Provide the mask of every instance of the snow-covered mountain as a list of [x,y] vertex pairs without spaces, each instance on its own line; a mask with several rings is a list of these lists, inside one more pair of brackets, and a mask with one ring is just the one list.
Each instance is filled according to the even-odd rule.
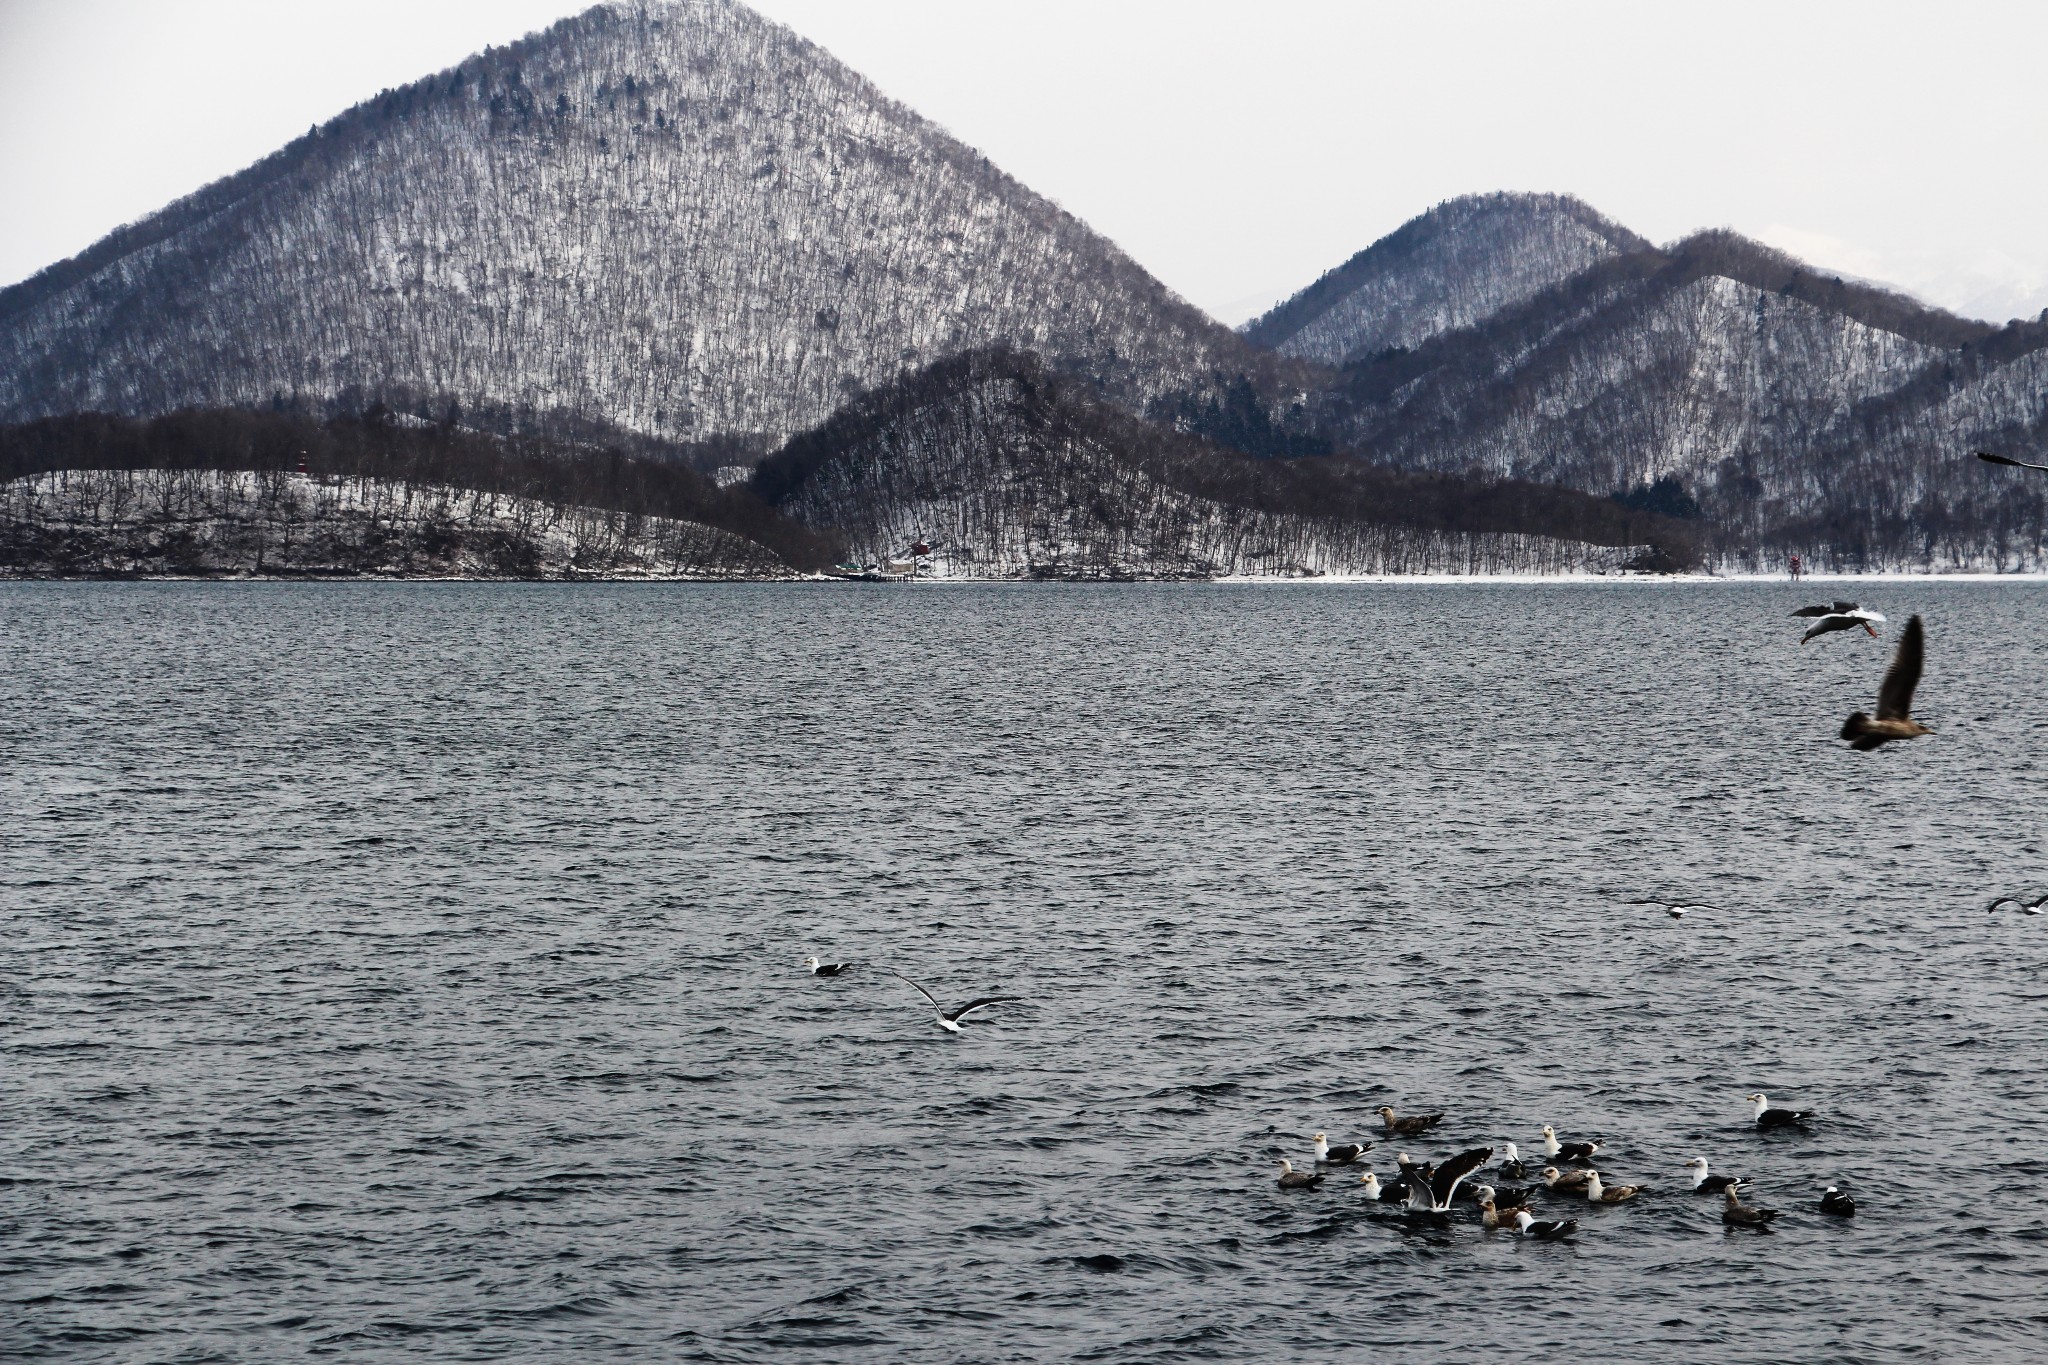
[[810,44],[731,0],[656,0],[602,5],[526,40],[363,104],[280,152],[0,294],[0,421],[87,408],[143,415],[189,405],[325,404],[376,399],[438,417],[451,403],[492,426],[564,412],[677,442],[746,437],[761,445],[823,419],[850,394],[961,348],[1005,340],[1073,366],[1128,403],[1261,363],[1242,340],[1172,294],[1108,242]]
[[1393,347],[1412,348],[1441,332],[1469,326],[1615,256],[1648,248],[1648,242],[1568,195],[1494,193],[1450,200],[1408,222],[1242,329],[1253,343],[1290,356],[1337,366]]
[[1673,541],[1662,556],[1648,543],[1685,528],[1581,494],[1394,476],[1345,459],[1260,460],[1113,410],[1024,354],[999,349],[962,354],[861,398],[762,463],[754,488],[787,515],[840,538],[863,561],[901,559],[915,543],[931,547],[929,565],[944,577],[1133,578],[1346,574],[1613,572],[1628,564],[1670,564],[1690,547]]
[[2048,437],[2040,358],[2048,326],[2019,323],[2001,330],[1926,308],[1905,297],[1814,273],[1795,261],[1728,233],[1705,233],[1669,248],[1618,255],[1460,331],[1442,333],[1410,352],[1383,354],[1349,365],[1322,418],[1337,446],[1398,467],[1484,473],[1611,493],[1665,486],[1669,497],[1698,504],[1724,559],[1738,561],[1774,547],[1868,565],[2039,563],[2045,548],[2038,491],[1969,458],[1978,445],[2038,450]]

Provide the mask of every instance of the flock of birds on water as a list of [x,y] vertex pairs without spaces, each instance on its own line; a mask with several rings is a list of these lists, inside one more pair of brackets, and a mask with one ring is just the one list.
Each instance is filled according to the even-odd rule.
[[[1369,1168],[1358,1179],[1369,1202],[1394,1204],[1410,1216],[1444,1221],[1462,1202],[1472,1205],[1487,1231],[1511,1231],[1531,1240],[1563,1241],[1580,1231],[1580,1218],[1537,1218],[1532,1199],[1575,1201],[1597,1208],[1626,1204],[1651,1191],[1647,1184],[1608,1185],[1593,1160],[1606,1144],[1600,1140],[1562,1142],[1548,1123],[1541,1128],[1541,1169],[1523,1159],[1515,1142],[1472,1147],[1438,1162],[1415,1162],[1403,1151],[1394,1156],[1399,1176],[1384,1182]],[[1912,701],[1923,671],[1925,648],[1922,618],[1910,616],[1878,691],[1875,717],[1859,709],[1845,721],[1839,736],[1860,752],[1934,733],[1911,716]],[[1697,1156],[1685,1161],[1692,1195],[1720,1196],[1722,1223],[1768,1233],[1779,1211],[1743,1202],[1748,1177],[1713,1173],[1709,1159]],[[1357,1165],[1376,1145],[1370,1141],[1331,1145],[1324,1131],[1313,1134],[1313,1168],[1298,1171],[1287,1157],[1279,1159],[1281,1191],[1321,1189],[1331,1168]],[[1861,628],[1874,639],[1886,617],[1849,600],[1796,609],[1791,616],[1813,622],[1799,639],[1801,645],[1828,634]],[[955,1034],[970,1014],[1022,997],[984,995],[950,1009],[922,985],[890,969],[929,1003],[938,1027]],[[1746,1095],[1756,1132],[1803,1131],[1814,1117],[1812,1111],[1772,1107],[1763,1092]],[[1386,1137],[1420,1138],[1444,1120],[1443,1112],[1401,1116],[1389,1105],[1378,1109]],[[1813,1204],[1821,1214],[1844,1218],[1856,1215],[1855,1198],[1831,1183]],[[1988,905],[1991,913],[2009,907],[2033,916],[2048,912],[2048,892],[2033,900],[2002,894]],[[837,977],[857,964],[825,962],[813,955],[801,963],[816,977]],[[1985,462],[2046,471],[2048,467],[1981,452]],[[1665,905],[1668,915],[1682,920],[1695,906]]]

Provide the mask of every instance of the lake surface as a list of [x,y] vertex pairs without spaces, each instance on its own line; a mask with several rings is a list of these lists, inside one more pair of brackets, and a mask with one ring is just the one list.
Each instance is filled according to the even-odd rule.
[[[1790,608],[1837,585],[966,587],[0,584],[0,1354],[70,1361],[841,1360],[2041,1360],[2048,1343],[2048,919],[1983,910],[1994,891],[2048,890],[2048,586],[1885,582],[1852,593],[1893,619],[1884,641],[1838,634],[1799,648]],[[1436,1136],[1384,1145],[1368,1163],[1539,1135],[1605,1136],[1604,1171],[1657,1188],[1628,1207],[1587,1209],[1573,1245],[1415,1224],[1367,1205],[1348,1170],[1312,1193],[1279,1192],[1276,1158],[1307,1165],[1309,1133],[1372,1137],[1378,1104],[1449,1113]],[[1930,650],[1918,711],[1936,736],[1859,755],[1833,737],[1850,709],[1870,706],[1898,624],[1920,610]],[[1775,1232],[1727,1232],[1680,1168],[1694,1154],[1753,1179]],[[953,999],[1016,993],[951,1037],[887,965]],[[1743,1094],[1820,1112],[1808,1134],[1755,1134]],[[1863,1203],[1853,1222],[1812,1211],[1830,1181]],[[833,981],[798,968],[810,952],[867,966]],[[1707,903],[1677,922],[1649,899]]]

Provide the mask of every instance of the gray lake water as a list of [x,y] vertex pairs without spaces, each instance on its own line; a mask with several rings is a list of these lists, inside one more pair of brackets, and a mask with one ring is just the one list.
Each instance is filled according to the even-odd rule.
[[[815,1360],[2041,1360],[2048,1346],[2048,918],[1984,911],[1994,891],[2048,888],[2048,587],[1886,582],[1850,592],[1893,618],[1884,641],[1839,634],[1799,648],[1790,585],[993,587],[9,584],[0,600],[0,1356],[102,1361]],[[1373,1137],[1378,1104],[1449,1114],[1433,1137],[1383,1145],[1434,1157],[1477,1143],[1602,1134],[1609,1177],[1656,1187],[1631,1206],[1589,1210],[1571,1245],[1416,1223],[1366,1205],[1350,1170],[1305,1194],[1275,1188],[1276,1158],[1307,1164],[1309,1133]],[[1833,737],[1849,710],[1870,705],[1900,622],[1927,618],[1926,740],[1857,755]],[[1696,1153],[1753,1180],[1774,1232],[1728,1232],[1679,1166]],[[953,999],[1016,993],[951,1037],[887,965]],[[1806,1134],[1757,1135],[1741,1097],[1754,1089],[1822,1116]],[[1853,1222],[1812,1210],[1829,1181],[1859,1196]],[[810,952],[864,965],[833,981],[798,968]],[[1707,903],[1678,922],[1648,899]]]

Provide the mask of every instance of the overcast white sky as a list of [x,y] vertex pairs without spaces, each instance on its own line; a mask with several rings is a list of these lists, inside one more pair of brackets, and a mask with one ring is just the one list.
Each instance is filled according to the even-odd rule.
[[[1940,304],[2000,320],[2048,307],[2048,8],[2037,0],[1594,2],[1380,3],[1376,0],[757,0],[756,8],[808,36],[1112,238],[1170,285],[1228,322],[1240,322],[1444,197],[1495,188],[1568,191],[1659,242],[1704,226],[1732,226],[1837,270],[1891,282]],[[0,283],[14,281],[267,152],[349,105],[585,7],[576,0],[0,0]]]

